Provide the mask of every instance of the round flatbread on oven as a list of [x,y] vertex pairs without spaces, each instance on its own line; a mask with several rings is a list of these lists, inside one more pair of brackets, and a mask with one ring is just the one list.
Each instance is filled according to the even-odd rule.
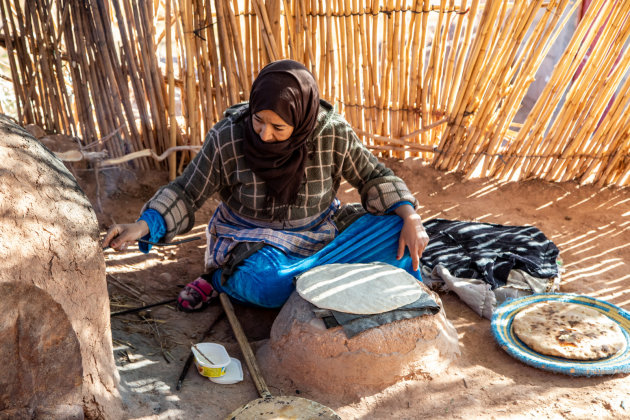
[[597,360],[611,356],[625,348],[626,342],[625,337],[618,324],[599,311],[578,304],[556,301],[549,301],[534,304],[520,311],[514,318],[512,325],[513,330],[517,337],[533,350],[542,354],[561,357],[576,360]]
[[414,302],[419,299],[424,292],[423,288],[419,281],[403,269],[384,263],[354,263],[352,264],[329,264],[316,267],[304,273],[297,277],[296,289],[300,296],[318,307],[348,313],[366,315],[382,313],[396,309]]

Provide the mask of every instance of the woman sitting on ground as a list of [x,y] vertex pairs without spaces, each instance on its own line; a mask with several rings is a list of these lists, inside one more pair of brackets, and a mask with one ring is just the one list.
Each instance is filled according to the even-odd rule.
[[[405,269],[419,279],[419,259],[429,239],[415,210],[417,202],[402,180],[375,158],[362,144],[350,126],[327,102],[320,100],[317,84],[312,74],[300,63],[290,60],[280,60],[264,67],[252,85],[249,103],[232,106],[206,136],[202,151],[196,156],[177,179],[160,189],[145,205],[137,223],[112,225],[102,243],[120,251],[139,238],[165,242],[193,228],[195,211],[216,191],[222,199],[207,227],[206,273],[187,285],[178,296],[178,307],[186,312],[201,309],[220,291],[239,301],[267,308],[281,307],[294,289],[294,277],[317,265],[332,263],[385,262]],[[359,191],[363,204],[341,205],[336,196],[342,177]],[[147,253],[151,247],[140,242],[140,249]]]

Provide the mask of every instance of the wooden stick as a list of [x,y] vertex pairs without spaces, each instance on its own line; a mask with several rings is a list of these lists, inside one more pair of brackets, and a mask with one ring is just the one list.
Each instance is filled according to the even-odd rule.
[[262,3],[262,0],[251,0],[254,7],[255,12],[259,19],[262,25],[263,32],[262,33],[264,42],[266,47],[266,51],[271,61],[276,61],[280,56],[277,51],[277,45],[269,20],[266,9]]
[[[166,35],[166,64],[168,84],[168,103],[169,125],[169,140],[170,148],[177,146],[176,139],[176,135],[177,123],[175,113],[175,96],[174,75],[173,64],[171,20],[171,0],[165,0],[166,4],[165,11],[165,17],[166,25],[165,29]],[[169,156],[168,164],[169,168],[169,178],[171,181],[175,179],[177,175],[177,166],[176,153]]]
[[261,397],[266,398],[271,398],[271,394],[265,382],[250,345],[237,317],[236,316],[232,305],[228,296],[222,292],[219,296],[223,307],[230,323],[235,336],[238,342],[255,385]]
[[[225,9],[229,20],[231,31],[233,34],[233,41],[236,45],[234,47],[238,65],[238,74],[241,86],[241,89],[245,98],[249,97],[250,84],[247,78],[247,71],[243,54],[243,49],[244,45],[242,41],[240,30],[240,25],[237,24],[236,19],[229,0],[226,0]],[[242,99],[239,95],[239,101]]]

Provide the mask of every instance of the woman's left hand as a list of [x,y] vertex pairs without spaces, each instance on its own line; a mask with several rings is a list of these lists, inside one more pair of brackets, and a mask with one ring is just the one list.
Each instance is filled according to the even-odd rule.
[[400,216],[404,221],[399,238],[399,245],[396,259],[400,260],[403,256],[405,251],[405,247],[409,249],[410,255],[412,259],[412,266],[414,271],[418,271],[420,258],[429,241],[429,237],[425,230],[420,217],[415,211],[411,205],[406,204],[400,206],[394,210],[396,214]]

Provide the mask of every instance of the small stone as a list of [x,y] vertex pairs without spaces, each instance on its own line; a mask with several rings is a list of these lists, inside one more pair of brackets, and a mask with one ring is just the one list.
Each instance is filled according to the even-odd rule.
[[166,272],[162,273],[158,276],[158,278],[159,280],[165,283],[170,283],[172,280],[172,276],[170,273]]

